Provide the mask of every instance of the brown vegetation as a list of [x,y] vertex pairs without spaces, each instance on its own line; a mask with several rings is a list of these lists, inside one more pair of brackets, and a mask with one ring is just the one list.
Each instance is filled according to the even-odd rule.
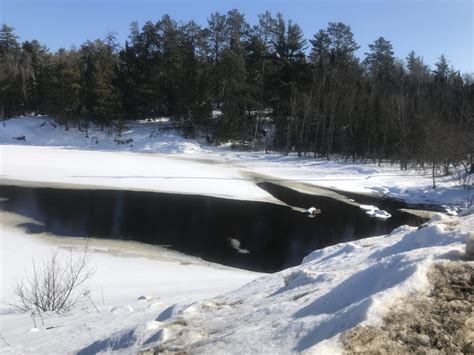
[[474,262],[449,262],[436,264],[428,276],[432,284],[432,290],[428,296],[420,295],[403,299],[393,306],[385,317],[381,326],[358,326],[346,333],[343,337],[343,344],[348,353],[382,354],[403,353],[431,354],[436,353],[446,354],[467,353],[474,353]]

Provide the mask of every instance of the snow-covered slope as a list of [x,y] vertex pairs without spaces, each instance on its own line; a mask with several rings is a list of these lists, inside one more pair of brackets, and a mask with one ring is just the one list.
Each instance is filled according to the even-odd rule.
[[[429,171],[400,171],[398,166],[355,163],[289,156],[259,152],[237,152],[226,146],[218,147],[206,145],[201,141],[186,139],[169,130],[162,130],[165,119],[129,123],[120,138],[113,132],[93,126],[86,132],[71,126],[67,131],[48,117],[21,117],[3,121],[0,125],[0,173],[4,179],[17,179],[31,181],[64,182],[75,184],[174,192],[212,194],[219,196],[276,202],[269,194],[254,186],[252,175],[264,175],[277,181],[283,180],[290,185],[294,182],[348,191],[390,196],[414,203],[430,203],[445,204],[448,208],[467,207],[474,197],[471,191],[462,188],[456,176],[438,177],[436,190],[431,188],[431,176]],[[58,149],[40,150],[37,146],[59,147]],[[87,154],[87,151],[113,152],[109,154],[101,153]],[[36,169],[33,174],[29,167],[34,163]],[[130,152],[155,154],[137,155]],[[116,155],[123,151],[131,153]],[[26,140],[15,140],[22,137]]]
[[389,235],[341,244],[316,251],[306,257],[301,265],[281,272],[260,278],[236,291],[223,296],[196,303],[176,312],[173,316],[158,324],[162,336],[158,345],[161,350],[182,350],[192,353],[269,353],[273,354],[303,352],[322,354],[341,352],[339,337],[343,332],[359,324],[378,324],[389,306],[396,300],[412,293],[429,293],[427,273],[432,263],[463,258],[467,236],[474,228],[474,216],[448,218],[437,215],[432,222],[419,229],[402,226]]
[[[185,139],[172,131],[163,129],[167,124],[168,120],[164,118],[151,121],[146,120],[128,123],[119,137],[118,130],[106,127],[102,130],[99,126],[92,125],[86,130],[71,126],[66,130],[65,126],[59,126],[50,117],[41,116],[37,117],[21,117],[9,119],[0,123],[0,144],[12,144],[42,146],[51,146],[93,150],[131,151],[154,152],[173,154],[181,153],[192,154],[205,151],[196,140]],[[14,139],[24,137],[24,140]]]
[[[342,353],[340,334],[359,324],[377,325],[388,308],[395,300],[413,293],[428,293],[427,271],[433,263],[464,258],[466,237],[474,230],[474,214],[462,217],[435,216],[431,222],[418,229],[402,226],[389,235],[340,244],[316,251],[307,256],[301,265],[278,273],[261,277],[235,291],[216,297],[212,295],[237,287],[259,275],[201,264],[189,259],[179,261],[179,257],[165,254],[164,260],[157,260],[120,253],[116,245],[91,245],[93,260],[97,270],[91,285],[92,294],[100,313],[86,302],[69,314],[44,314],[45,325],[31,331],[34,326],[29,313],[12,313],[2,306],[0,333],[5,341],[0,341],[2,354],[59,354],[77,352],[82,354],[113,353],[131,354],[143,349],[155,349],[196,353],[256,354],[317,353]],[[2,227],[2,296],[11,302],[12,298],[8,283],[16,275],[21,275],[27,266],[24,261],[47,255],[55,246],[53,237],[37,238],[23,235],[16,229]],[[141,295],[147,295],[141,300],[136,299]],[[105,303],[100,299],[104,292]],[[67,242],[59,241],[60,246]]]

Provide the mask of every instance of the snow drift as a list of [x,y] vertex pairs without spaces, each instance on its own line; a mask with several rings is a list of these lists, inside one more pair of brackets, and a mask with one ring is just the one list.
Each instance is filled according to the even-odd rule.
[[158,350],[180,350],[202,353],[246,353],[341,352],[340,335],[359,324],[378,324],[390,304],[401,297],[416,293],[425,293],[429,291],[427,272],[435,262],[463,258],[466,238],[474,227],[474,214],[461,219],[439,217],[418,229],[405,226],[399,228],[389,235],[341,244],[316,251],[307,256],[301,265],[272,275],[260,278],[234,292],[206,301],[196,303],[178,312],[161,324],[159,331],[168,333],[167,338],[158,340]]

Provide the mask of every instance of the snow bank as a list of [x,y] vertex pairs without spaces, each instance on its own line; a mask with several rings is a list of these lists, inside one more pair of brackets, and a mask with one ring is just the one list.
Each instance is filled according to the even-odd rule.
[[[159,331],[168,330],[167,340],[158,340],[154,345],[163,350],[181,350],[194,353],[342,353],[339,338],[341,334],[359,324],[375,325],[380,322],[389,305],[401,297],[416,293],[427,293],[429,288],[427,272],[434,262],[463,257],[467,230],[474,229],[474,214],[460,219],[451,218],[430,223],[420,229],[404,226],[397,229],[389,235],[340,244],[316,251],[307,256],[301,265],[254,281],[238,290],[216,298],[195,304],[179,312],[162,324]],[[181,327],[175,324],[179,320]]]

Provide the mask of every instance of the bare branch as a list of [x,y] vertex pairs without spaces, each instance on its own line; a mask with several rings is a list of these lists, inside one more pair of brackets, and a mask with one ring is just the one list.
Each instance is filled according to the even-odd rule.
[[15,281],[12,287],[15,294],[18,298],[18,303],[13,305],[24,311],[37,311],[42,320],[41,312],[51,311],[62,312],[67,312],[76,304],[84,298],[89,293],[79,289],[93,276],[93,270],[88,268],[88,249],[87,244],[82,255],[78,258],[74,256],[71,249],[68,258],[63,259],[59,258],[57,251],[53,252],[50,257],[39,265],[33,259],[33,270],[32,274],[26,273],[23,278]]

